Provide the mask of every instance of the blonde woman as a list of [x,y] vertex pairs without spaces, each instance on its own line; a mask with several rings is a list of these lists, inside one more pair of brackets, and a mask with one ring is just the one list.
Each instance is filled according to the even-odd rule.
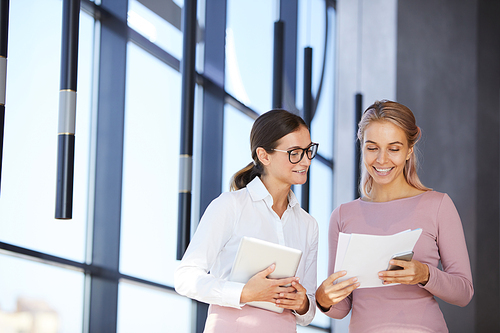
[[[361,198],[339,206],[331,215],[329,235],[329,277],[321,284],[316,293],[318,307],[331,318],[342,319],[352,310],[349,332],[448,332],[447,326],[434,296],[452,304],[463,306],[468,304],[473,295],[473,287],[469,259],[461,221],[453,202],[447,194],[436,192],[422,184],[417,174],[417,162],[415,154],[415,145],[420,137],[421,132],[410,109],[403,105],[392,101],[378,101],[366,109],[359,124],[358,137],[362,153],[362,178],[360,184]],[[359,285],[354,278],[337,284],[333,283],[347,272],[333,272],[339,232],[381,235],[388,235],[420,227],[423,231],[414,248],[414,256],[411,261],[391,260],[391,264],[401,266],[401,270],[379,272],[379,277],[386,284],[401,283],[397,286],[358,289]],[[440,261],[443,269],[437,268]]]

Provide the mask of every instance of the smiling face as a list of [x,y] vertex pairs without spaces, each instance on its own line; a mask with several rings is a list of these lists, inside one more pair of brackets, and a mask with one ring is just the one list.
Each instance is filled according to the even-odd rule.
[[[299,163],[293,165],[289,160],[288,153],[280,151],[275,151],[271,153],[267,153],[264,149],[259,148],[258,153],[259,158],[265,167],[265,175],[263,176],[267,182],[272,182],[277,185],[279,184],[289,186],[296,184],[304,184],[307,179],[307,172],[311,162],[305,154]],[[308,148],[311,144],[310,133],[306,127],[300,126],[298,130],[286,135],[279,140],[275,149],[280,150],[287,151],[298,148]]]
[[407,185],[403,172],[407,160],[413,152],[413,148],[409,147],[407,138],[403,130],[389,121],[375,121],[366,127],[363,138],[363,162],[366,169],[373,179],[373,188],[376,190],[390,186],[403,186]]

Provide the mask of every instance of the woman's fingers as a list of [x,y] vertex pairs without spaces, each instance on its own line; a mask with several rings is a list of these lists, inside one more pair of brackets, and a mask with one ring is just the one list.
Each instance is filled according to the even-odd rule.
[[334,281],[341,277],[346,275],[348,273],[345,271],[339,271],[330,275],[324,282],[324,283],[329,284],[333,284]]
[[357,282],[357,277],[350,278],[344,281],[335,284],[334,281],[341,277],[346,275],[346,271],[341,271],[335,273],[331,275],[321,284],[316,293],[316,298],[319,305],[325,310],[329,309],[333,305],[337,304],[349,295],[354,290],[361,285]]
[[409,284],[426,284],[429,278],[429,273],[428,266],[420,262],[415,260],[407,261],[395,260],[391,260],[391,264],[395,264],[404,268],[400,270],[385,271],[379,272],[380,279],[384,281],[384,284],[396,283]]

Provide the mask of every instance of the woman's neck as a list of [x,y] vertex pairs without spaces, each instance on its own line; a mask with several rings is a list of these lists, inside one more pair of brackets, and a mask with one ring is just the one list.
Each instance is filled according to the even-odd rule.
[[272,208],[277,214],[281,218],[288,205],[288,197],[290,190],[291,186],[289,185],[277,184],[271,181],[265,177],[261,177],[261,180],[271,195],[273,199],[273,204]]
[[385,202],[405,198],[414,196],[425,192],[414,187],[410,185],[405,181],[403,183],[397,184],[393,184],[381,185],[374,183],[372,189],[369,194],[370,199],[369,197],[368,201],[379,202]]

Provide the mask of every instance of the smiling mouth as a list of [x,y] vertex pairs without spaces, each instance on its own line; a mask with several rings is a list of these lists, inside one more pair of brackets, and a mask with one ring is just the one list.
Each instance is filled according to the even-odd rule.
[[379,168],[373,167],[377,173],[384,175],[389,173],[393,168],[394,167],[388,168]]
[[307,173],[307,169],[303,170],[301,170],[293,171],[293,172],[301,174]]

